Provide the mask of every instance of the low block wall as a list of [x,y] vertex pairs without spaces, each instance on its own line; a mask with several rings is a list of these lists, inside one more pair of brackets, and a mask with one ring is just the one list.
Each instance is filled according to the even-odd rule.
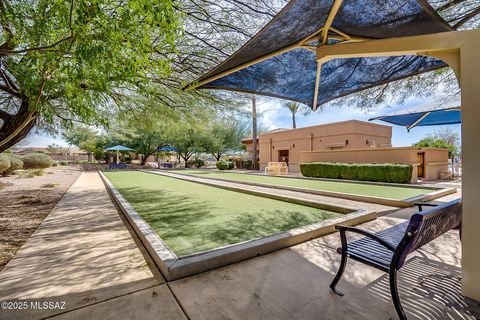
[[300,153],[300,163],[315,162],[334,162],[357,163],[400,163],[417,164],[417,149],[414,147],[401,147],[399,148],[379,148],[361,149],[339,150],[332,150],[304,151]]

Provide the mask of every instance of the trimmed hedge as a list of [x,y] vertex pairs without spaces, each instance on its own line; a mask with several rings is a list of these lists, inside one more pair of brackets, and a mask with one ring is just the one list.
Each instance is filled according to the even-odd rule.
[[217,160],[216,167],[220,170],[230,170],[234,168],[234,163],[232,162],[227,161],[223,160],[219,160],[218,162]]
[[30,153],[32,154],[27,154],[23,156],[22,155],[21,161],[22,159],[24,168],[29,169],[41,169],[51,167],[53,164],[53,159],[47,155],[46,154],[38,153]]
[[339,163],[316,162],[314,163],[300,163],[300,170],[303,176],[334,179],[342,179],[362,181],[397,183],[408,183],[411,181],[412,173],[412,166],[408,164],[361,164]]

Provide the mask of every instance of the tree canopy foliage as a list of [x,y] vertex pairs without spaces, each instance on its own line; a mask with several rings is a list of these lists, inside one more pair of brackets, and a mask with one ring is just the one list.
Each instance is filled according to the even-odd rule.
[[418,147],[422,147],[441,148],[448,149],[449,153],[449,157],[459,156],[460,152],[460,138],[458,133],[450,128],[442,128],[444,129],[439,129],[414,144],[414,146]]
[[86,126],[75,126],[64,132],[63,136],[67,142],[71,145],[75,145],[82,150],[88,153],[89,157],[93,154],[97,160],[100,160],[104,153],[104,148],[108,142],[105,136],[103,136],[98,132]]
[[171,56],[175,51],[175,40],[179,32],[178,15],[171,0],[110,1],[100,0],[93,1],[79,0],[65,1],[59,0],[17,1],[0,0],[0,91],[1,107],[0,152],[24,137],[35,124],[53,125],[69,125],[73,120],[96,124],[105,124],[108,118],[107,111],[125,96],[134,93],[147,94],[151,76],[159,77],[169,75]]

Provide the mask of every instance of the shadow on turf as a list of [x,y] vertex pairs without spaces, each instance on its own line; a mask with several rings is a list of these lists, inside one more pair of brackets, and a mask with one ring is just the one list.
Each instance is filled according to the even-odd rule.
[[[179,257],[189,254],[271,235],[313,223],[310,218],[303,212],[274,210],[272,214],[263,215],[258,213],[247,212],[243,215],[235,217],[228,221],[217,222],[219,216],[212,214],[211,209],[219,209],[212,206],[212,202],[195,199],[187,195],[181,195],[165,190],[147,191],[142,188],[132,187],[118,188],[118,189],[142,217],[157,233],[164,240],[168,243]],[[317,221],[321,221],[333,217],[326,211]]]

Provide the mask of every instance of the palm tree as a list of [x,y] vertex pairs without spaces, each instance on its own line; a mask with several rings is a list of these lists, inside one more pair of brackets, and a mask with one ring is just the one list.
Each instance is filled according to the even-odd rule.
[[296,113],[299,111],[301,111],[304,116],[308,115],[311,111],[312,110],[308,107],[299,103],[295,102],[287,102],[289,103],[285,103],[284,106],[286,108],[291,112],[292,116],[292,128],[295,129],[296,127]]

